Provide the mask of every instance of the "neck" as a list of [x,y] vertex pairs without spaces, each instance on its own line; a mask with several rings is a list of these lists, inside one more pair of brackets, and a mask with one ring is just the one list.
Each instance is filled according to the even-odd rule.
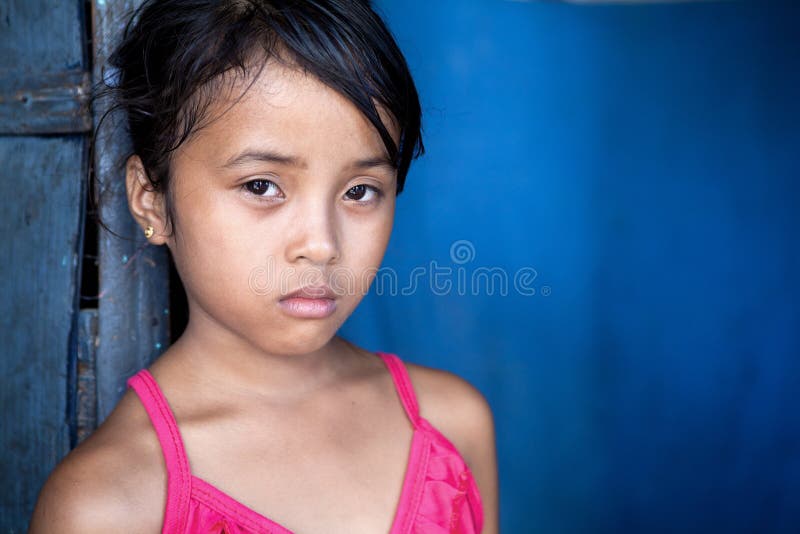
[[161,365],[171,367],[174,372],[180,374],[188,387],[200,388],[208,393],[217,392],[229,396],[258,397],[271,400],[286,401],[303,398],[344,374],[347,361],[360,354],[353,345],[336,335],[319,347],[314,347],[308,352],[279,353],[266,351],[228,329],[203,313],[192,313],[186,330],[159,361],[164,360]]

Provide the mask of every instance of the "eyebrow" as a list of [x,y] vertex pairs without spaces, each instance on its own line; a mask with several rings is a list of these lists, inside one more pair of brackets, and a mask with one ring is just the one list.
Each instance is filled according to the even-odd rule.
[[[306,161],[296,156],[289,155],[266,149],[247,149],[231,158],[221,166],[224,168],[233,168],[245,165],[252,162],[267,162],[304,169],[307,169],[308,165]],[[373,156],[357,160],[351,163],[350,167],[359,170],[363,170],[381,167],[386,167],[393,171],[398,169],[386,156]]]

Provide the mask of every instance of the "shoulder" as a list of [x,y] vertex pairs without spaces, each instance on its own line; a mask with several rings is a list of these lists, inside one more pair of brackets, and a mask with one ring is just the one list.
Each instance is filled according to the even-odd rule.
[[467,381],[452,373],[406,362],[406,367],[415,390],[420,408],[420,415],[452,442],[462,455],[470,470],[478,487],[484,512],[484,534],[492,534],[499,531],[499,489],[494,420],[490,405],[480,391]]
[[410,363],[405,363],[420,406],[420,415],[427,420],[443,434],[461,451],[468,463],[486,446],[487,442],[494,440],[494,421],[490,405],[482,393],[468,381],[450,372]]
[[63,459],[49,476],[41,490],[31,520],[29,534],[58,533],[81,533],[86,534],[124,531],[134,533],[160,533],[166,492],[166,475],[163,471],[163,462],[159,459],[160,449],[154,432],[143,431],[141,417],[136,411],[130,390],[105,422],[90,436]]

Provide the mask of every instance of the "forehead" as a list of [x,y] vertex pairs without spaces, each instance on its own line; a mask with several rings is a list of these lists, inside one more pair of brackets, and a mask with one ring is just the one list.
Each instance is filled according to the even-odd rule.
[[[253,67],[243,76],[239,73],[218,82],[208,89],[211,100],[205,115],[210,119],[193,137],[193,144],[200,144],[220,157],[243,145],[264,143],[302,154],[325,153],[324,147],[335,147],[340,155],[389,155],[377,130],[369,120],[350,100],[322,82],[313,75],[291,64],[271,58],[261,66]],[[383,123],[397,144],[399,137],[399,130],[393,117],[384,107],[376,103],[376,108]]]

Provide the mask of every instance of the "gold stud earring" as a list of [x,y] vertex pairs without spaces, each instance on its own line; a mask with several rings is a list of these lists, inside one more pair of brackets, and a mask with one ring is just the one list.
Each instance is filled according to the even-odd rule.
[[153,236],[154,232],[154,230],[153,226],[148,225],[144,232],[145,237],[149,239],[149,238]]

